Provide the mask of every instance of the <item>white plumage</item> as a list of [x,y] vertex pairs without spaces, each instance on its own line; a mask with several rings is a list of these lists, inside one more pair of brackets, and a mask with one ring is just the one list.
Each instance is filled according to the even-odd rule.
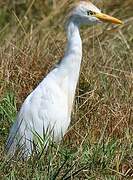
[[76,87],[78,80],[79,75],[82,56],[82,42],[80,37],[79,28],[81,24],[92,24],[97,23],[103,21],[109,21],[114,23],[121,24],[122,22],[117,19],[101,13],[100,10],[91,3],[82,1],[77,4],[73,10],[69,15],[69,17],[66,28],[68,40],[68,42],[64,58],[60,62],[43,80],[29,96],[25,100],[10,131],[6,146],[8,153],[13,155],[19,146],[23,146],[23,149],[26,156],[31,154],[33,146],[34,132],[36,132],[41,138],[48,129],[51,133],[51,136],[53,136],[54,141],[59,142],[67,130],[70,123],[71,114],[74,97]]

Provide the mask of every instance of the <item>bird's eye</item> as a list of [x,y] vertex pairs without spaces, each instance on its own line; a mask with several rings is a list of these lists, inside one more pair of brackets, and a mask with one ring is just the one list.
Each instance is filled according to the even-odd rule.
[[96,13],[94,12],[90,10],[91,11],[87,11],[87,15],[91,16],[90,15],[92,16],[93,15]]

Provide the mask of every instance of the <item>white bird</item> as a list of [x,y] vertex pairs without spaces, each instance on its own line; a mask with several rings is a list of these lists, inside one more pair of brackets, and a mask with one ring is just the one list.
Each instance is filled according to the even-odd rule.
[[24,153],[27,155],[31,155],[33,148],[33,141],[36,132],[41,138],[47,132],[52,132],[49,134],[55,142],[59,142],[63,136],[66,132],[70,123],[72,107],[76,88],[79,76],[81,62],[82,56],[82,43],[79,30],[81,25],[87,25],[96,24],[103,21],[118,24],[122,24],[122,21],[115,18],[102,13],[98,8],[88,1],[81,1],[77,3],[69,15],[66,26],[67,36],[68,39],[66,51],[64,56],[58,65],[50,72],[47,75],[42,81],[25,100],[10,131],[6,146],[8,153],[13,155],[17,149],[19,147],[23,146]]

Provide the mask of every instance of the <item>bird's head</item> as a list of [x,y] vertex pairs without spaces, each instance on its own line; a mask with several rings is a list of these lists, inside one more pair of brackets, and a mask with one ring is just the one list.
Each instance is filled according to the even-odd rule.
[[123,24],[123,22],[122,21],[115,18],[106,14],[101,13],[101,10],[99,9],[89,1],[82,1],[78,2],[70,13],[69,16],[71,20],[72,20],[79,25],[86,24],[86,25],[89,24],[87,25],[95,24],[101,22],[108,22],[116,24]]

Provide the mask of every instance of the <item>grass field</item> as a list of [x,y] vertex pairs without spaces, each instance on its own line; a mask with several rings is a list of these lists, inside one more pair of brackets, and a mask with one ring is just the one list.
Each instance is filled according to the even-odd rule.
[[1,0],[0,3],[0,179],[44,179],[48,180],[71,179],[77,180],[79,179],[110,180],[133,179],[133,97],[133,8],[133,0],[115,0],[117,1],[109,0],[93,1],[97,5],[105,12],[116,17],[123,20],[125,24],[119,27],[107,24],[90,27],[84,27],[80,30],[83,41],[83,55],[82,64],[79,82],[77,88],[71,123],[68,131],[60,145],[52,144],[46,152],[38,155],[34,155],[26,162],[21,161],[18,156],[10,160],[6,158],[4,147],[11,125],[15,119],[16,114],[25,98],[36,86],[57,62],[63,57],[66,41],[66,36],[64,30],[64,20],[70,5],[73,1],[59,0],[61,1],[25,0],[20,1],[14,0]]

